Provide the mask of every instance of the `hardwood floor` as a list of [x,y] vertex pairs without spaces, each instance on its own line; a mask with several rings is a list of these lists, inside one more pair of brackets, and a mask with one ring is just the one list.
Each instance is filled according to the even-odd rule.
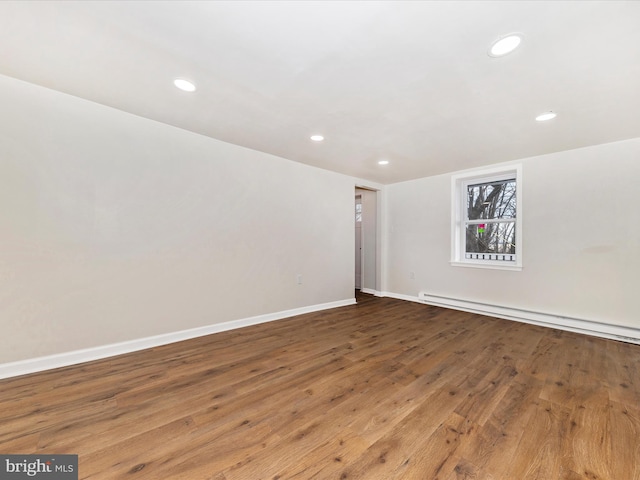
[[380,479],[452,480],[457,479],[640,480],[640,346],[396,300],[359,295],[358,304],[214,335],[72,367],[0,381],[0,453],[78,453],[80,479],[187,479],[191,480]]

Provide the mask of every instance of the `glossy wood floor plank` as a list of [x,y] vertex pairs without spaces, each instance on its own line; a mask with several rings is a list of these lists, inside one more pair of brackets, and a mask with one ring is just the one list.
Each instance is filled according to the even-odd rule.
[[78,453],[82,479],[297,480],[323,479],[410,480],[512,479],[577,480],[640,480],[640,346],[386,298],[358,295],[358,304],[208,336],[76,366],[0,381],[0,453]]

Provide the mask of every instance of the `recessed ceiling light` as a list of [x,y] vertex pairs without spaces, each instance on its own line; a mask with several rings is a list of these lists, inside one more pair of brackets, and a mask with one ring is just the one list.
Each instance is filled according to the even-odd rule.
[[388,165],[390,162],[387,160],[381,160],[377,162],[379,163],[377,164],[382,165]]
[[551,111],[538,115],[535,119],[536,121],[541,122],[550,120],[556,117],[558,115],[557,114]]
[[316,142],[320,142],[324,140],[324,136],[317,134],[310,136],[310,139]]
[[510,53],[516,49],[520,44],[522,40],[522,34],[518,33],[512,33],[501,37],[493,42],[487,54],[492,57],[501,57]]
[[184,79],[179,78],[174,80],[174,85],[179,89],[188,92],[193,92],[197,89],[196,88],[195,84],[189,81]]

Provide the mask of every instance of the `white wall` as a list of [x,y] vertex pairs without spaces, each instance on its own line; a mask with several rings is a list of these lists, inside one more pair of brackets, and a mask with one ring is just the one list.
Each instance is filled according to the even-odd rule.
[[[212,139],[0,75],[0,363],[87,348],[285,310],[354,298],[353,179]],[[303,274],[303,285],[296,285],[296,274]]]
[[[443,175],[390,185],[386,188],[387,221],[385,290],[396,294],[416,297],[421,290],[437,295],[611,324],[640,328],[637,301],[640,273],[640,138],[525,159],[519,162],[523,165],[523,207],[524,235],[523,268],[521,272],[456,267],[450,266],[451,175]],[[415,280],[410,280],[410,272],[415,272]]]
[[[353,298],[354,245],[353,208],[354,179],[215,140],[0,75],[0,363],[84,349],[270,313]],[[522,160],[524,189],[524,270],[520,272],[450,267],[450,174],[380,187],[378,199],[384,198],[384,209],[378,208],[378,247],[384,241],[383,260],[375,266],[383,291],[415,297],[419,291],[505,306],[640,328],[635,302],[640,268],[640,216],[636,207],[640,174],[640,138]],[[296,274],[303,274],[303,285],[296,285]]]

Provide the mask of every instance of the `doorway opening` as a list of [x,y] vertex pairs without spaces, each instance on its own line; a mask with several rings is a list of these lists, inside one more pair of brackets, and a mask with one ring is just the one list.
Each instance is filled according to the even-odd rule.
[[355,252],[354,250],[355,258],[355,289],[359,291],[362,287],[362,230],[362,195],[356,192],[355,201]]
[[378,290],[378,227],[378,192],[372,189],[360,187],[356,187],[355,192],[355,244],[354,248],[355,262],[355,288],[363,293],[376,294]]

